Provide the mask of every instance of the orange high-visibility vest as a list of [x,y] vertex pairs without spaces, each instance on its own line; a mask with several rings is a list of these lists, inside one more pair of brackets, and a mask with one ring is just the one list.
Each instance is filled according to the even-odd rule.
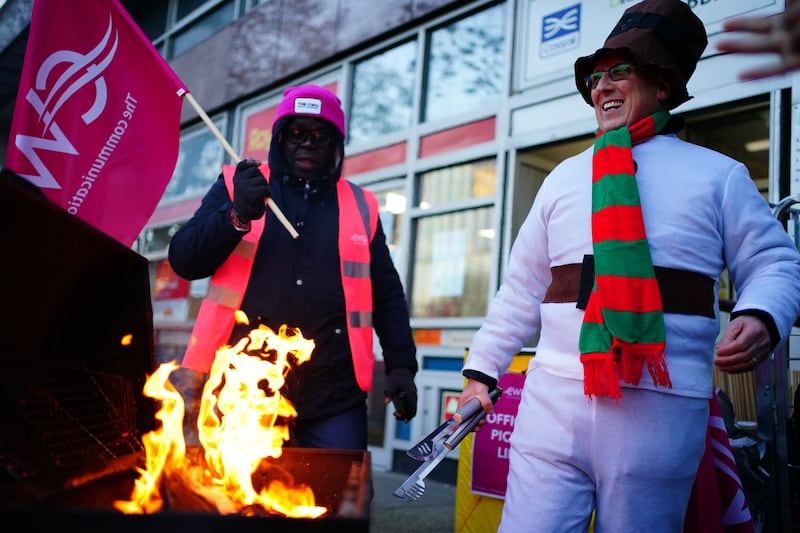
[[[372,324],[372,296],[369,246],[376,232],[378,217],[378,203],[374,194],[341,178],[337,183],[337,193],[339,212],[339,242],[340,264],[347,317],[348,334],[357,381],[362,390],[370,391],[374,362]],[[265,216],[251,222],[251,229],[211,278],[208,293],[202,302],[181,366],[204,373],[208,372],[217,349],[227,345],[235,322],[234,311],[240,307],[250,276],[259,241],[264,229]],[[234,166],[224,165],[223,174],[229,194],[233,198],[233,180]],[[269,180],[269,167],[265,163],[259,168]]]

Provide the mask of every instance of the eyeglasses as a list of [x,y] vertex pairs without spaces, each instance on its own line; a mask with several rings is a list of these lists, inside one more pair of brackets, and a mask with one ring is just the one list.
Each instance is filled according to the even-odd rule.
[[630,64],[620,64],[605,70],[601,70],[593,72],[584,78],[584,82],[587,88],[591,90],[596,88],[605,73],[607,73],[609,77],[612,81],[619,81],[629,79],[633,71],[634,66]]
[[333,139],[332,135],[330,132],[319,130],[307,130],[299,128],[296,126],[287,126],[284,130],[287,141],[293,144],[301,144],[308,140],[315,146],[322,147],[326,147],[330,145]]

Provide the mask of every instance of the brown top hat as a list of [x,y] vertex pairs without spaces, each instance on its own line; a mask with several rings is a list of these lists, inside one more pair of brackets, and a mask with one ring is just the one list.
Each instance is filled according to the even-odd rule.
[[620,20],[605,41],[604,46],[590,55],[578,58],[574,65],[576,87],[586,102],[592,106],[591,91],[585,84],[585,78],[593,71],[597,59],[606,53],[620,49],[629,55],[635,65],[649,65],[661,67],[670,88],[670,96],[666,104],[670,110],[690,99],[686,86],[708,42],[704,25],[687,4],[680,0],[644,0],[625,10]]

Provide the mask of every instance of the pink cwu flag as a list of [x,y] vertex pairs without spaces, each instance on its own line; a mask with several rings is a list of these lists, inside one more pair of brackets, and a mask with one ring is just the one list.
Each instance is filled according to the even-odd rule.
[[34,0],[28,43],[13,117],[5,166],[34,184],[53,202],[127,246],[131,246],[154,211],[173,173],[178,154],[180,115],[185,87],[151,43],[116,0]]

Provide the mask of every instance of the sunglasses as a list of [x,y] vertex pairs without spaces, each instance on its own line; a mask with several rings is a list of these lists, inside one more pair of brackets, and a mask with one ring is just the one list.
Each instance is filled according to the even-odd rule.
[[315,146],[320,147],[326,147],[330,145],[333,140],[333,136],[330,132],[319,130],[308,130],[302,129],[296,126],[288,126],[282,131],[285,133],[287,142],[294,144],[301,144],[308,140]]
[[610,80],[615,81],[625,80],[629,78],[634,70],[634,66],[630,64],[620,64],[605,70],[601,70],[593,72],[584,78],[584,82],[587,88],[591,90],[596,88],[603,76],[603,75],[607,73]]

